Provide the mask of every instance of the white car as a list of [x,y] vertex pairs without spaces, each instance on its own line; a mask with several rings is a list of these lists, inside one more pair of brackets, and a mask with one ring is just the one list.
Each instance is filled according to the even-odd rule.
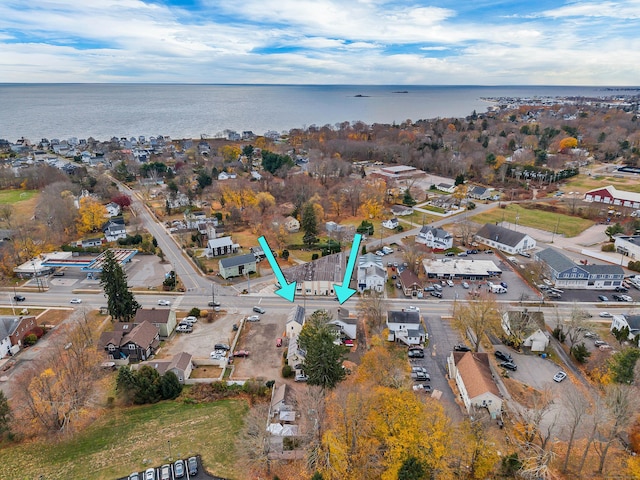
[[608,312],[604,311],[599,313],[599,316],[603,318],[611,318],[612,316],[612,314]]
[[466,282],[462,282],[462,287],[465,289],[469,289],[470,287],[468,283]]
[[246,318],[246,321],[251,322],[256,322],[260,321],[260,317],[257,315],[251,315]]
[[454,282],[451,280],[447,280],[447,285],[450,287],[454,287]]
[[420,312],[420,309],[418,307],[414,306],[410,306],[405,308],[405,311],[410,312]]
[[73,304],[80,304],[82,303],[82,299],[78,298],[75,298],[71,299],[70,303]]
[[172,303],[168,300],[158,300],[157,304],[160,306],[170,306],[171,304]]
[[559,371],[554,375],[553,380],[558,383],[562,381],[566,378],[567,374],[563,371]]
[[191,324],[193,323],[197,323],[197,317],[193,316],[187,316],[181,321],[186,322]]

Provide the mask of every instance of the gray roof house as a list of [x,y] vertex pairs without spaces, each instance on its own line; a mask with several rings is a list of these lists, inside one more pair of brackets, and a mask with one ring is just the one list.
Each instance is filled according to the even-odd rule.
[[471,198],[479,200],[485,200],[491,197],[492,188],[489,188],[475,185],[469,188],[467,195]]
[[193,368],[192,359],[192,355],[182,351],[181,353],[174,355],[172,359],[168,361],[166,360],[155,360],[143,362],[144,365],[148,365],[155,369],[160,375],[164,375],[166,372],[171,371],[175,374],[178,379],[179,383],[184,384],[187,379],[189,378]]
[[475,238],[478,242],[503,251],[513,254],[530,250],[536,247],[536,241],[529,235],[492,224],[487,223],[476,233]]
[[252,253],[250,254],[244,254],[219,260],[219,274],[225,279],[244,275],[246,273],[255,273],[257,268],[256,265],[256,256]]
[[614,315],[612,319],[610,330],[616,329],[620,330],[626,327],[630,328],[629,329],[628,340],[634,340],[636,336],[640,335],[640,315],[634,315],[622,314],[620,315]]
[[305,309],[299,305],[295,305],[289,313],[287,317],[286,326],[285,324],[286,336],[289,338],[299,335],[305,322]]
[[387,271],[383,264],[382,258],[378,255],[368,253],[358,258],[357,277],[357,287],[358,291],[362,292],[366,290],[373,290],[379,292],[383,292],[388,275]]
[[389,341],[400,341],[408,345],[419,345],[424,343],[428,337],[421,320],[419,312],[415,311],[388,311],[386,323],[390,332],[389,337]]
[[453,244],[453,235],[443,229],[430,226],[423,226],[418,234],[415,238],[416,243],[421,243],[431,248],[445,250],[451,248]]
[[624,275],[624,271],[620,265],[587,265],[577,264],[556,249],[550,247],[535,254],[535,258],[539,261],[544,262],[549,270],[549,276],[556,287],[567,289],[599,289],[612,290],[622,285]]
[[225,237],[215,238],[208,240],[207,244],[206,255],[209,257],[213,257],[226,255],[238,252],[239,246],[238,244],[233,243],[232,238],[228,236]]

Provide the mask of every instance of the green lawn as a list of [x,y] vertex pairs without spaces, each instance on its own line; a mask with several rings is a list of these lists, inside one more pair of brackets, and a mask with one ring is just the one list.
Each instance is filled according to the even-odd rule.
[[241,428],[247,408],[246,402],[238,400],[223,400],[218,402],[187,405],[180,401],[161,402],[155,405],[109,410],[90,427],[70,440],[57,442],[45,441],[6,446],[0,450],[1,477],[6,480],[32,478],[61,479],[72,478],[112,480],[152,466],[158,466],[169,461],[169,448],[172,460],[200,454],[207,471],[217,475],[233,478],[236,472],[234,439]]
[[516,216],[519,217],[517,223],[519,225],[536,228],[546,231],[553,232],[557,228],[556,233],[565,235],[567,237],[573,237],[581,233],[595,223],[593,221],[567,215],[539,210],[530,210],[514,204],[510,204],[504,209],[497,207],[480,214],[471,217],[472,221],[482,224],[487,223],[494,223],[504,221],[511,223],[516,223]]
[[0,190],[0,204],[12,204],[17,203],[23,201],[29,200],[38,194],[38,190]]

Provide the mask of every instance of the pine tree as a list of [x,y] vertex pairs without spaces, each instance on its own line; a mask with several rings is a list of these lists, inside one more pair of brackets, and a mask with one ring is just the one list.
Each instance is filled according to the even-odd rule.
[[178,378],[173,371],[168,371],[161,377],[160,382],[160,392],[163,399],[169,399],[171,400],[177,398],[180,394],[182,390],[182,386],[179,382]]
[[106,250],[100,283],[107,297],[107,305],[109,313],[115,321],[128,322],[132,320],[135,316],[136,312],[141,306],[136,300],[127,283],[127,277],[122,268],[115,259],[112,250]]
[[11,410],[4,392],[0,390],[0,438],[6,433],[10,433],[10,424],[12,417]]
[[315,209],[312,203],[309,202],[304,204],[303,209],[302,215],[301,228],[304,232],[303,242],[307,245],[310,246],[314,244],[318,241],[317,237],[318,231],[317,221]]

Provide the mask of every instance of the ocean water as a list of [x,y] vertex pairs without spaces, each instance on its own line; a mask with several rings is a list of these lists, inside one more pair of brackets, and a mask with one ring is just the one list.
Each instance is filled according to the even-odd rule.
[[199,138],[202,134],[211,137],[227,129],[240,132],[248,130],[260,135],[269,130],[281,131],[311,126],[335,125],[342,122],[389,123],[441,117],[464,117],[475,111],[484,113],[489,105],[485,97],[607,96],[616,93],[600,87],[497,86],[493,87],[459,86],[259,85],[102,84],[0,84],[0,137],[13,142],[23,136],[35,142],[43,138],[94,138],[101,141],[116,137],[168,135],[172,138]]

